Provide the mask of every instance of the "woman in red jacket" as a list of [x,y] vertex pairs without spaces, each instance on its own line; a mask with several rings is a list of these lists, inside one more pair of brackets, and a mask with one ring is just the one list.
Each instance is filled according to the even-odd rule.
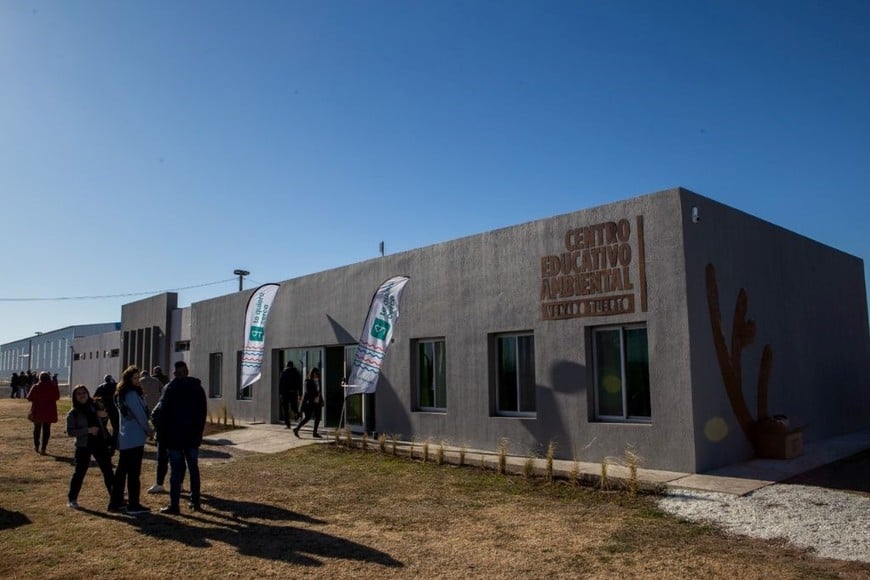
[[[58,421],[57,402],[60,396],[57,382],[53,380],[48,372],[43,371],[39,375],[39,382],[30,389],[27,398],[31,403],[31,409],[33,424],[33,438],[35,451],[44,455],[46,451],[47,444],[50,437],[51,424]],[[42,437],[40,447],[40,432]]]

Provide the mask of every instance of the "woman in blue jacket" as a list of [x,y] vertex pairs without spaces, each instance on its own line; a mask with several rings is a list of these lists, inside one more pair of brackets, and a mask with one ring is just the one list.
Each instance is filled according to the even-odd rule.
[[119,458],[112,486],[112,494],[108,509],[111,513],[123,511],[123,497],[125,486],[128,493],[128,503],[126,511],[131,516],[151,511],[140,504],[140,493],[141,489],[140,476],[146,438],[152,434],[153,430],[148,419],[148,412],[139,383],[140,372],[138,367],[130,365],[124,372],[115,396],[115,403],[119,411],[119,431],[118,442]]

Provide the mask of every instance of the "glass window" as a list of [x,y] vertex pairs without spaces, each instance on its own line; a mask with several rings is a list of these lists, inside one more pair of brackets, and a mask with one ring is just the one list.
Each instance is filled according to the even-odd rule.
[[222,353],[211,353],[209,356],[209,375],[208,379],[209,383],[209,396],[212,398],[218,398],[222,397]]
[[417,363],[418,407],[422,410],[446,410],[447,406],[446,383],[446,357],[445,342],[442,338],[433,340],[418,340],[417,345]]
[[253,385],[249,385],[243,389],[239,390],[238,388],[241,384],[242,377],[241,373],[242,351],[237,351],[236,374],[237,398],[240,400],[253,400]]
[[495,351],[496,413],[503,415],[527,415],[536,413],[536,392],[535,369],[534,336],[530,334],[498,335],[495,340],[496,353]]
[[596,411],[596,418],[627,420],[632,419],[651,419],[647,331],[645,326],[635,327],[612,327],[593,330],[593,335]]

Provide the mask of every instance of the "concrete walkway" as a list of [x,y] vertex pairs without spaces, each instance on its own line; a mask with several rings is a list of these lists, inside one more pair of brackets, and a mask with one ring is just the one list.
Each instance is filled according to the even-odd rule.
[[[702,474],[694,474],[638,468],[637,477],[640,483],[663,485],[669,488],[720,492],[736,495],[743,495],[764,487],[850,456],[870,448],[870,430],[863,432],[807,444],[802,455],[789,460],[755,459]],[[262,453],[275,453],[307,445],[333,442],[333,431],[321,429],[324,439],[315,439],[306,427],[300,432],[301,438],[295,437],[291,430],[276,424],[243,424],[245,428],[219,433],[205,438],[204,443],[212,445],[229,446],[246,451]],[[445,447],[443,451],[443,461],[452,464],[478,465],[496,469],[499,456],[493,452]],[[601,477],[601,464],[595,463],[554,460],[553,465],[554,476],[562,478],[579,477]],[[506,456],[505,469],[508,473],[522,474],[530,470],[537,475],[544,475],[546,468],[545,459],[514,456]],[[429,461],[436,462],[441,447],[431,442],[425,450],[423,442],[396,441],[396,454],[422,459],[427,452]],[[623,465],[608,463],[608,478],[628,480],[629,470]],[[374,450],[378,447],[378,442],[369,438],[367,445]],[[363,440],[358,436],[354,436],[354,445],[361,446]],[[392,441],[387,441],[387,451],[392,453]]]

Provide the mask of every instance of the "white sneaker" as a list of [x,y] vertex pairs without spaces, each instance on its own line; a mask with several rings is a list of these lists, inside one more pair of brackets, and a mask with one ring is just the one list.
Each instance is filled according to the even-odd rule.
[[146,492],[150,494],[165,493],[165,487],[159,484],[153,484]]
[[70,509],[73,509],[78,510],[80,506],[79,505],[76,501],[69,501],[68,504],[67,504]]

